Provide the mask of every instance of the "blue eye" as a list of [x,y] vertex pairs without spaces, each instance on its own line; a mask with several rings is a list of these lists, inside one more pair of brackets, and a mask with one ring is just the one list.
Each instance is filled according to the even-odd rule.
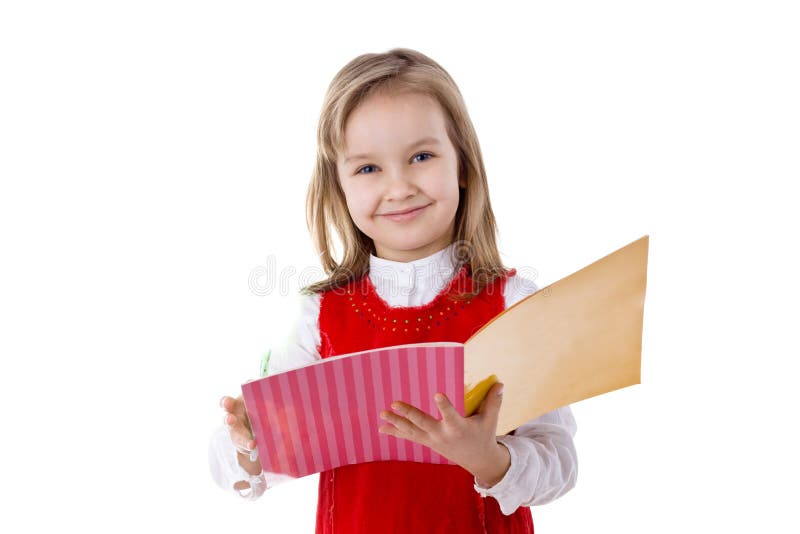
[[364,170],[364,169],[374,167],[371,165],[367,165],[363,167],[362,167],[356,171],[356,174],[365,174],[361,172]]
[[[357,170],[355,174],[370,174],[371,172],[364,173],[363,170],[368,168],[372,168],[375,166],[371,165],[365,165]],[[426,156],[433,157],[433,155],[429,153],[425,152],[421,152],[423,153],[416,154],[412,159],[412,161],[416,159],[417,157],[422,156]],[[427,157],[426,159],[420,161],[427,161]]]

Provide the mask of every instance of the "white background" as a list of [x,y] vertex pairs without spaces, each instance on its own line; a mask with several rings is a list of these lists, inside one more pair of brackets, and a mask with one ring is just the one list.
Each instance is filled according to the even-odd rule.
[[[3,532],[53,531],[313,532],[317,476],[279,486],[257,502],[247,502],[214,486],[207,465],[207,438],[221,422],[220,395],[237,393],[240,383],[257,375],[261,353],[289,328],[299,271],[320,273],[305,225],[303,205],[314,156],[316,122],[326,86],[340,67],[359,54],[403,46],[420,50],[443,65],[459,84],[481,141],[505,264],[527,270],[542,288],[640,237],[651,236],[643,344],[642,384],[575,404],[580,472],[577,487],[556,502],[532,509],[537,532],[795,532],[798,465],[795,433],[798,290],[796,183],[800,177],[799,20],[791,2],[543,2],[527,5],[414,2],[269,5],[265,2],[4,2],[0,8],[0,307],[0,393],[6,422],[0,458]],[[247,285],[250,272],[270,263],[288,282],[259,297]]]

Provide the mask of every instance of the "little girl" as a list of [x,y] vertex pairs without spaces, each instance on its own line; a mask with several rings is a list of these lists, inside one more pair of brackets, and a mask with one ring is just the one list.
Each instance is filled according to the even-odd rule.
[[[403,48],[357,57],[338,72],[329,87],[319,121],[317,159],[307,198],[307,221],[328,278],[302,289],[300,315],[284,346],[273,347],[262,366],[262,374],[288,371],[326,357],[387,346],[430,341],[465,341],[493,317],[539,288],[502,265],[496,243],[496,230],[479,143],[461,95],[454,81],[438,63],[418,52]],[[493,386],[477,413],[464,419],[445,396],[436,401],[441,414],[428,414],[399,399],[382,414],[380,433],[425,444],[456,465],[382,461],[342,466],[320,473],[316,526],[317,533],[449,532],[534,532],[529,506],[547,503],[569,491],[576,483],[577,461],[573,438],[577,428],[568,405],[528,422],[506,435],[495,436],[503,384]],[[261,471],[241,398],[222,397],[226,425],[213,434],[209,450],[212,474],[219,485],[254,500],[281,477]],[[341,263],[332,258],[331,241],[334,229],[344,244]]]

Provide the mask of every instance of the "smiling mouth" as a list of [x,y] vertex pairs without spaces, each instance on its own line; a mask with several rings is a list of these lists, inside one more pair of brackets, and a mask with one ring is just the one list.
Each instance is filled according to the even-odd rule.
[[415,218],[417,215],[430,205],[430,204],[423,206],[402,212],[398,213],[393,213],[381,214],[381,216],[389,219],[395,221],[403,221]]
[[382,214],[383,215],[402,215],[416,211],[421,209],[425,207],[427,207],[427,205],[423,206],[409,209],[404,211],[394,212]]

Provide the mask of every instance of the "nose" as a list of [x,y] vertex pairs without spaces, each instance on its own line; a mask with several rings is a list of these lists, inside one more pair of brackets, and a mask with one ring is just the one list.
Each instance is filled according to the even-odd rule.
[[387,200],[402,200],[413,196],[418,193],[419,189],[414,182],[411,172],[403,169],[392,169],[387,173],[386,187],[385,196]]

